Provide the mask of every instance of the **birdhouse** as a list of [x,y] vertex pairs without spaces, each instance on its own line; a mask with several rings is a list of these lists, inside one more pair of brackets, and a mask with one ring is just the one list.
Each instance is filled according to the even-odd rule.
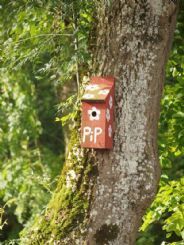
[[81,146],[86,148],[90,148],[111,149],[113,146],[113,133],[114,129],[113,125],[114,121],[114,77],[92,77],[89,84],[86,88],[84,94],[82,98],[82,107],[81,130]]

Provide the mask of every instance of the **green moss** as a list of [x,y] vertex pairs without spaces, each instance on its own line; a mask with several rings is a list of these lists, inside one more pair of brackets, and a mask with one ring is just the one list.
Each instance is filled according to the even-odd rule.
[[99,245],[103,245],[108,244],[109,241],[112,241],[116,239],[118,235],[119,231],[119,229],[117,225],[115,224],[108,224],[110,225],[105,224],[101,226],[100,229],[99,228],[94,236],[96,241],[96,244]]
[[[70,233],[74,231],[80,235],[80,228],[86,228],[86,223],[84,222],[88,219],[88,215],[90,206],[90,197],[88,193],[93,193],[89,190],[93,187],[89,184],[91,179],[95,179],[98,173],[97,168],[94,163],[94,159],[91,155],[89,150],[80,149],[79,156],[77,152],[80,148],[78,126],[73,130],[70,142],[69,151],[69,156],[62,171],[56,190],[46,210],[44,215],[36,220],[34,225],[29,232],[25,231],[22,236],[28,239],[27,245],[32,244],[44,244],[49,241],[51,241],[47,244],[53,244],[53,241],[63,241],[62,239],[70,237]],[[69,170],[74,171],[78,177],[74,180],[72,180],[72,185],[75,186],[75,190],[66,186],[66,176]],[[80,154],[82,150],[82,157]],[[61,244],[65,244],[64,242]]]

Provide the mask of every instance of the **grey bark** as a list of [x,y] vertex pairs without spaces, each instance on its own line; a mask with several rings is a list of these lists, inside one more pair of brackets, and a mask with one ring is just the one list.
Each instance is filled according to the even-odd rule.
[[110,3],[106,1],[100,2],[98,8],[98,19],[96,51],[94,57],[94,67],[97,75],[114,75],[116,79],[115,110],[115,124],[114,147],[112,151],[106,150],[96,150],[95,152],[98,163],[98,169],[99,175],[93,191],[93,197],[90,214],[90,226],[87,238],[87,243],[91,245],[96,244],[129,245],[135,244],[136,236],[143,214],[153,199],[157,191],[160,174],[157,145],[157,137],[160,106],[160,101],[163,87],[165,66],[168,56],[176,21],[177,6],[173,3],[167,0],[142,0],[138,1],[134,0],[115,0]]

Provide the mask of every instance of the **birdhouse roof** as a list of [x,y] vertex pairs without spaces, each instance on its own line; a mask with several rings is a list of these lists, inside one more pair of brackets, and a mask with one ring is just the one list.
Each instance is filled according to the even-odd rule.
[[112,80],[112,77],[111,79],[109,78],[97,77],[93,77],[90,82],[89,85],[86,86],[85,91],[82,97],[82,101],[93,101],[102,102],[106,101],[107,98],[113,87],[114,83]]

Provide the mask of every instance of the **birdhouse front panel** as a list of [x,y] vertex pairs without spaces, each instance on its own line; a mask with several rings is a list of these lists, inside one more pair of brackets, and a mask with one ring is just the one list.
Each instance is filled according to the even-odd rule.
[[97,103],[90,103],[84,102],[82,105],[82,111],[85,113],[82,113],[82,140],[81,145],[82,147],[93,148],[104,148],[105,142],[105,124],[104,120],[101,119],[105,117],[105,106],[102,102],[101,104]]
[[81,147],[92,148],[111,149],[113,146],[113,132],[114,110],[114,79],[111,77],[105,78],[107,77],[92,77],[90,84],[86,88],[85,92],[82,98],[82,107],[81,130]]

